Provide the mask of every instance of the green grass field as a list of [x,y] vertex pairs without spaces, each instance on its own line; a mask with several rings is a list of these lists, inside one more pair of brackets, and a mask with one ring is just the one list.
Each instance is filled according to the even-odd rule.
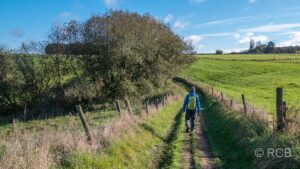
[[[244,93],[247,101],[253,104],[257,107],[265,110],[271,113],[275,113],[275,93],[276,87],[283,87],[284,91],[284,98],[287,102],[288,106],[299,106],[300,92],[300,75],[299,77],[300,67],[298,64],[282,63],[273,62],[272,57],[285,59],[293,57],[299,57],[299,55],[206,55],[200,55],[196,63],[195,63],[184,71],[183,71],[182,75],[187,78],[198,82],[203,85],[209,85],[215,87],[217,90],[222,91],[226,95],[232,97],[238,101],[241,101],[241,94]],[[265,59],[272,59],[269,61],[262,62],[252,61],[246,61],[253,58]],[[244,60],[242,61],[225,60],[229,58],[241,60]],[[222,59],[220,60],[207,59],[208,57]]]
[[300,60],[300,54],[227,54],[223,55],[198,55],[198,57],[202,58],[213,59],[230,60],[246,60],[244,61],[251,60],[258,60],[256,61],[267,60],[273,61],[276,60]]
[[[38,135],[42,133],[46,130],[47,131],[61,131],[71,127],[71,125],[81,126],[81,122],[80,121],[79,116],[74,116],[67,115],[63,116],[58,116],[58,117],[41,120],[35,120],[23,122],[20,122],[16,124],[17,129],[21,131],[29,131],[34,134]],[[106,122],[107,121],[114,118],[118,113],[115,111],[95,111],[93,112],[86,112],[85,114],[87,122],[88,121],[91,128],[98,128],[103,126]],[[11,124],[5,124],[1,125],[0,123],[0,139],[4,139],[10,135],[13,131],[13,125]],[[83,132],[83,128],[82,126],[82,130]]]

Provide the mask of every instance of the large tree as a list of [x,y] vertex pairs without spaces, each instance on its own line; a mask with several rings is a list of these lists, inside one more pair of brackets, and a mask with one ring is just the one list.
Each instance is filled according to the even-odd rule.
[[84,64],[85,77],[89,77],[91,81],[102,85],[101,92],[111,99],[121,98],[127,95],[137,95],[146,94],[165,85],[166,81],[175,74],[187,63],[191,61],[189,54],[193,51],[191,45],[183,41],[183,39],[174,33],[169,26],[162,23],[150,15],[140,15],[137,13],[131,13],[127,11],[111,11],[101,16],[93,16],[86,21],[80,24],[73,21],[65,26],[64,31],[69,36],[63,44],[54,44],[47,47],[49,49],[55,49],[55,45],[60,46],[64,48],[64,54],[68,53],[75,54],[83,54],[81,58]]
[[255,41],[252,39],[250,39],[249,52],[250,53],[254,52],[255,46]]
[[275,43],[271,41],[269,42],[268,42],[266,50],[267,53],[274,53],[275,47]]

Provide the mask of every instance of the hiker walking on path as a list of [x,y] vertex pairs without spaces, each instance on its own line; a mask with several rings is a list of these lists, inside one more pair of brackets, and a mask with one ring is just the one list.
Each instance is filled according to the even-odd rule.
[[[182,111],[185,112],[186,112],[185,117],[186,132],[189,132],[190,129],[191,133],[194,129],[195,123],[194,124],[196,113],[197,112],[199,116],[200,112],[200,100],[198,95],[196,94],[195,87],[192,87],[189,93],[185,98]],[[190,121],[190,126],[188,125],[188,121]]]

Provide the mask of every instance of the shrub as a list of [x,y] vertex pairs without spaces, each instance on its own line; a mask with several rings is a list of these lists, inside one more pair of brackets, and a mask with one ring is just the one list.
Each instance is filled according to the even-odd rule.
[[216,54],[223,54],[223,51],[218,49],[217,51],[216,49]]

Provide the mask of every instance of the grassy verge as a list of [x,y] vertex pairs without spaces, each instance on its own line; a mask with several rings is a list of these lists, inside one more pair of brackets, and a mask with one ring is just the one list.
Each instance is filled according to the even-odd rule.
[[[69,155],[58,168],[135,168],[154,168],[158,167],[165,168],[170,168],[170,166],[174,166],[180,168],[180,163],[176,163],[179,156],[180,143],[173,144],[177,138],[177,134],[182,113],[178,113],[181,103],[182,102],[176,101],[155,114],[151,119],[147,120],[141,124],[133,124],[132,128],[125,133],[122,137],[116,138],[107,146],[100,150],[92,153],[86,152],[74,152]],[[159,160],[161,157],[169,157],[165,160]]]
[[184,129],[183,124],[183,112],[179,111],[175,118],[175,122],[170,133],[165,142],[166,144],[163,151],[157,167],[159,168],[170,169],[182,168],[183,166],[182,157],[181,159],[182,153],[182,143]]
[[[265,126],[256,122],[246,119],[239,113],[228,110],[212,98],[208,98],[205,104],[206,110],[203,114],[203,116],[208,137],[215,156],[220,158],[214,162],[217,168],[246,169],[258,168],[267,169],[284,169],[295,169],[300,167],[300,145],[296,135],[291,135],[288,133],[274,133],[266,128]],[[272,156],[267,154],[268,148],[277,149],[283,149],[287,148],[291,149],[292,155],[291,157],[280,157],[276,155]],[[255,151],[257,148],[261,148],[265,153],[262,157],[255,157]]]

